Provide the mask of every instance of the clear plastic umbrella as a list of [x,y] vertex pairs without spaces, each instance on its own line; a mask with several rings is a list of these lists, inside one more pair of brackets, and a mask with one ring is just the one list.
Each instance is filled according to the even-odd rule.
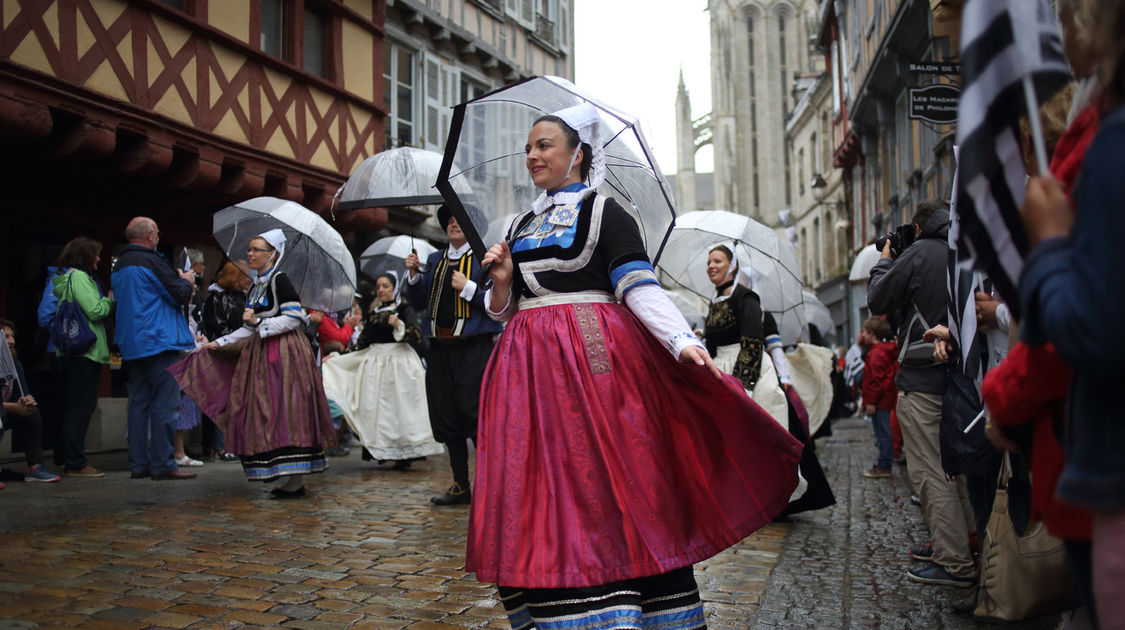
[[685,318],[692,330],[699,330],[703,329],[707,311],[708,310],[707,303],[697,295],[685,290],[667,290],[666,288],[665,293]]
[[669,237],[658,267],[659,278],[666,288],[687,290],[709,302],[716,290],[705,273],[710,249],[719,244],[733,245],[740,267],[741,283],[746,284],[759,295],[763,310],[774,314],[784,345],[790,345],[808,339],[803,306],[801,273],[793,251],[771,229],[746,216],[724,211],[697,211],[680,215]]
[[455,107],[437,187],[457,218],[474,250],[482,257],[488,247],[504,238],[507,227],[503,219],[528,209],[538,193],[526,169],[524,149],[530,129],[537,118],[581,103],[590,103],[599,111],[599,142],[605,149],[606,177],[598,192],[614,197],[638,222],[650,259],[657,260],[675,216],[670,190],[659,169],[636,118],[583,93],[572,83],[559,77],[540,76],[505,87]]
[[287,275],[299,293],[302,305],[307,308],[328,312],[342,311],[350,308],[356,284],[356,272],[354,262],[340,234],[318,215],[296,203],[271,197],[258,197],[223,209],[213,215],[213,235],[230,260],[245,260],[250,240],[271,229],[280,228],[286,236],[283,255],[277,264],[279,270]]
[[444,202],[441,196],[434,187],[443,157],[440,153],[409,147],[401,147],[380,152],[365,159],[353,172],[338,193],[340,210],[376,207],[437,204]]
[[817,296],[808,291],[802,291],[803,303],[805,315],[806,323],[817,328],[822,336],[826,340],[835,338],[835,326],[829,309]]
[[360,271],[371,278],[388,271],[393,271],[400,281],[406,272],[405,259],[412,251],[416,251],[420,260],[424,263],[429,255],[438,250],[427,242],[404,235],[379,238],[367,248],[361,255],[359,261]]

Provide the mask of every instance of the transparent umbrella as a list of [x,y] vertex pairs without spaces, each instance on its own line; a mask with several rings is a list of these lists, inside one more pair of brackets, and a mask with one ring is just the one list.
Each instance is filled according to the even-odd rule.
[[670,190],[657,165],[636,118],[585,94],[569,81],[554,76],[540,76],[508,86],[456,106],[437,184],[446,202],[452,209],[474,250],[482,258],[488,247],[504,238],[506,229],[504,218],[526,210],[539,193],[526,170],[524,149],[530,129],[537,118],[581,103],[591,103],[599,115],[599,142],[606,151],[606,177],[598,192],[614,197],[638,222],[650,259],[657,260],[675,216]]
[[230,260],[246,260],[248,244],[255,237],[271,229],[280,228],[286,236],[283,254],[276,267],[288,276],[299,293],[302,305],[307,308],[329,312],[350,309],[356,283],[355,264],[339,233],[318,215],[296,203],[271,197],[258,197],[223,209],[213,215],[213,235]]
[[802,291],[803,304],[805,315],[806,323],[812,326],[816,326],[823,338],[827,340],[835,338],[835,325],[832,319],[831,313],[827,306],[815,295],[808,291]]
[[393,271],[400,281],[406,272],[405,259],[412,251],[416,251],[420,260],[424,263],[428,256],[438,250],[426,241],[405,235],[400,235],[378,239],[367,248],[361,255],[359,261],[360,271],[371,278],[388,271]]
[[666,289],[665,292],[668,297],[686,319],[692,330],[703,329],[708,307],[706,302],[699,296],[689,291],[683,290],[676,290]]
[[442,161],[442,154],[412,147],[400,147],[381,152],[366,158],[353,172],[337,194],[340,210],[377,207],[438,204],[443,202],[441,195],[434,187]]
[[719,244],[733,245],[739,262],[742,283],[747,283],[760,297],[763,310],[774,314],[784,345],[790,345],[808,339],[803,306],[801,273],[793,252],[770,228],[743,215],[718,210],[689,212],[678,217],[658,266],[659,275],[666,288],[687,290],[709,302],[716,290],[706,275],[707,259],[710,249]]

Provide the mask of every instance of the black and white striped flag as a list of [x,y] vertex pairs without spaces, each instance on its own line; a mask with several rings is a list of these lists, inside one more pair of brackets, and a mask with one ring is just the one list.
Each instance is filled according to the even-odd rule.
[[[1025,196],[1025,173],[1019,146],[1019,117],[1027,111],[1029,99],[1036,105],[1066,84],[1072,77],[1063,53],[1057,22],[1047,0],[968,0],[962,13],[962,91],[959,105],[957,138],[960,154],[956,210],[960,223],[959,255],[973,258],[975,266],[985,270],[1015,316],[1019,309],[1017,283],[1028,248],[1019,210]],[[1038,129],[1038,118],[1032,117],[1033,131]]]

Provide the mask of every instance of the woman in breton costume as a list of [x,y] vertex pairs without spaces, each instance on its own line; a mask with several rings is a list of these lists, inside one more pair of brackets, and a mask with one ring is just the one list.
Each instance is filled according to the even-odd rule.
[[706,627],[692,566],[741,540],[782,512],[795,484],[800,445],[748,398],[737,380],[721,374],[658,283],[634,218],[613,199],[593,193],[604,178],[604,152],[598,138],[598,113],[585,103],[539,119],[529,133],[526,164],[535,185],[544,191],[527,212],[516,217],[505,242],[493,246],[485,257],[494,284],[485,300],[491,317],[509,322],[491,357],[482,389],[475,493],[471,510],[466,566],[482,581],[496,582],[512,628],[555,627],[550,621],[565,618],[569,628],[618,620],[625,627]]
[[713,247],[708,254],[707,275],[716,288],[705,322],[704,336],[707,348],[719,369],[736,377],[750,396],[795,438],[803,444],[799,482],[784,513],[789,514],[826,507],[836,502],[817,459],[808,428],[808,413],[790,382],[788,365],[776,321],[772,314],[762,310],[759,296],[749,288],[749,271],[740,267],[735,247],[720,244]]
[[328,358],[323,365],[324,386],[328,396],[338,404],[361,443],[375,460],[395,461],[394,468],[400,470],[408,469],[412,460],[444,452],[443,446],[433,439],[429,421],[425,388],[425,371],[416,349],[423,341],[415,310],[399,298],[397,277],[392,273],[383,273],[376,278],[375,288],[376,296],[367,309],[354,352]]
[[284,273],[275,270],[284,253],[285,235],[278,228],[251,239],[248,248],[248,266],[257,272],[248,296],[242,327],[203,346],[201,350],[170,367],[181,387],[224,432],[227,450],[239,455],[248,480],[268,482],[284,478],[285,482],[271,491],[275,498],[293,498],[305,496],[304,475],[328,469],[323,448],[336,442],[330,414],[311,346],[302,329],[306,319],[297,291]]

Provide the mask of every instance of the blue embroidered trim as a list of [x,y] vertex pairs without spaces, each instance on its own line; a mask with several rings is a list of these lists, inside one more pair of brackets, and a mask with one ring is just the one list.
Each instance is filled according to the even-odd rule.
[[651,273],[655,276],[653,267],[649,262],[637,260],[625,263],[611,270],[610,275],[610,281],[616,287],[623,278],[630,273],[636,271],[647,271]]

